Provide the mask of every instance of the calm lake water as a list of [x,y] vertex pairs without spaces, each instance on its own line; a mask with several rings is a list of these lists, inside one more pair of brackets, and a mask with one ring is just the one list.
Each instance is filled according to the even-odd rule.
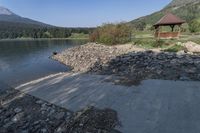
[[68,68],[60,63],[49,58],[55,50],[59,52],[65,49],[86,43],[86,41],[76,40],[46,40],[44,41],[0,41],[0,88],[2,84],[6,84],[13,87],[22,83],[55,73],[68,71]]

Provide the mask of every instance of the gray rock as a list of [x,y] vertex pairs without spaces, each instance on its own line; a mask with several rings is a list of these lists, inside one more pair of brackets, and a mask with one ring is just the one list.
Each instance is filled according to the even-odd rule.
[[61,119],[65,116],[65,112],[58,112],[60,113],[56,113],[54,116],[55,118],[59,120],[60,119]]
[[49,131],[45,128],[44,128],[40,130],[41,132],[42,133],[47,133]]
[[38,104],[42,104],[45,103],[41,100],[37,100],[36,103]]
[[49,116],[55,113],[55,110],[54,109],[50,109],[48,116]]
[[181,76],[183,77],[178,78],[183,81],[187,81],[192,80],[190,78],[186,76]]
[[32,124],[34,125],[37,125],[42,121],[38,120],[40,121],[36,121]]
[[8,128],[12,125],[15,124],[11,121],[7,123],[2,126],[7,129]]
[[20,114],[16,114],[11,120],[13,122],[17,122],[23,117],[23,113],[18,113]]
[[58,127],[56,131],[56,133],[62,133],[66,131],[66,128],[62,127]]
[[23,110],[20,108],[15,108],[14,111],[15,113],[19,113]]
[[21,133],[29,133],[29,131],[27,130],[22,130]]

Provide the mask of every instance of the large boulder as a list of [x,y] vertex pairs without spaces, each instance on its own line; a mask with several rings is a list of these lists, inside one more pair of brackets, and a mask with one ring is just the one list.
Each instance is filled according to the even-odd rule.
[[200,45],[190,41],[183,44],[183,45],[185,48],[187,52],[198,53],[200,53]]

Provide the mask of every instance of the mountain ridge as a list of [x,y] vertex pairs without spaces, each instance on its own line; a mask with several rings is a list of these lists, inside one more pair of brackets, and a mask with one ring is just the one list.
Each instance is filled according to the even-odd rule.
[[14,13],[10,10],[9,9],[2,6],[0,6],[0,21],[14,23],[21,23],[28,24],[37,25],[41,27],[51,27],[51,25],[43,23],[44,22],[41,22],[34,20],[28,18],[22,17]]

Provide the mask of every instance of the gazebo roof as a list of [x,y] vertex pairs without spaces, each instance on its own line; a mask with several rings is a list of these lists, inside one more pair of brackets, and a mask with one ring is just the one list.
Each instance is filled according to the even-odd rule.
[[155,24],[153,25],[155,26],[159,26],[172,25],[176,25],[185,23],[185,21],[180,18],[176,16],[171,13],[166,14],[164,17],[163,17]]

